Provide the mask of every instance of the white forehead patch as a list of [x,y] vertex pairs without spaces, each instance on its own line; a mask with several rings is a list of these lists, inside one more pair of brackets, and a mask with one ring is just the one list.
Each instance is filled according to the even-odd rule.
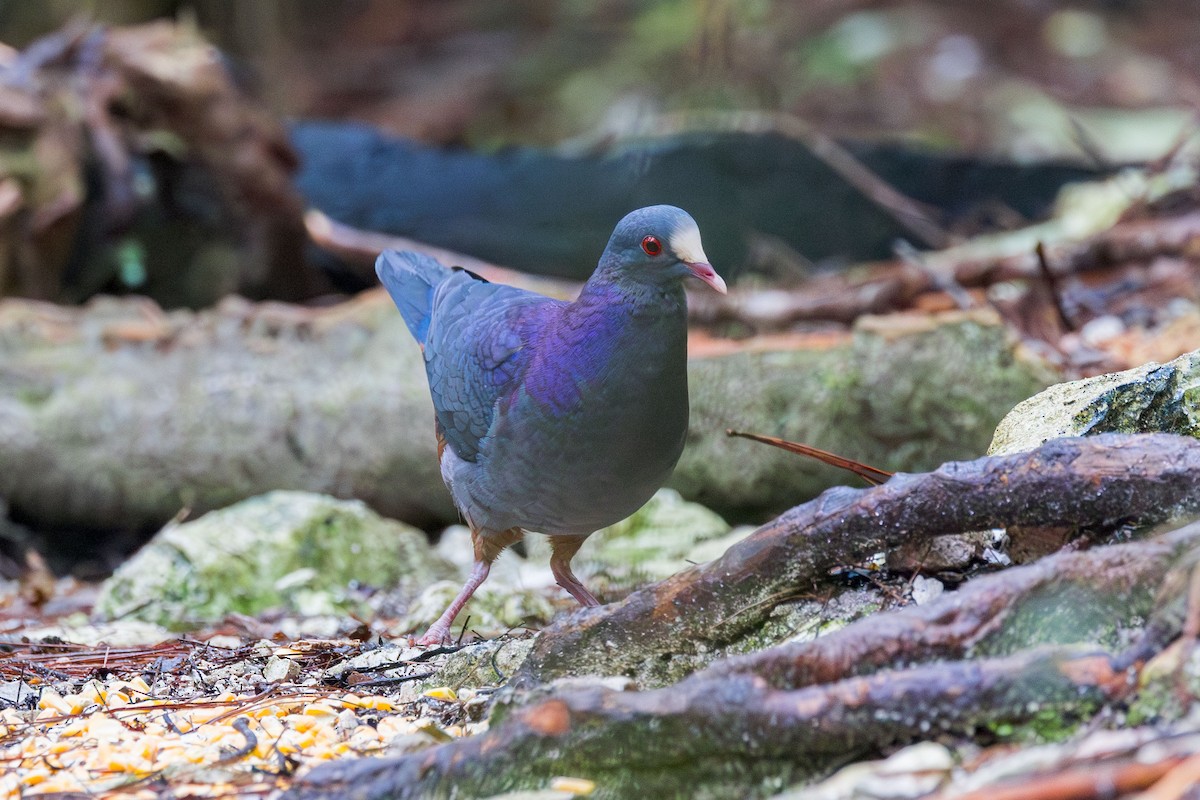
[[671,250],[682,262],[708,262],[708,258],[704,253],[698,228],[694,225],[684,225],[671,233],[668,244]]

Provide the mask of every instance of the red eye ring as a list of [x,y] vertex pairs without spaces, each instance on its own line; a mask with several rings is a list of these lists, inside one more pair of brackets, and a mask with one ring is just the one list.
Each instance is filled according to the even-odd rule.
[[641,245],[644,252],[648,255],[654,257],[660,255],[662,251],[662,245],[658,238],[652,235],[648,235],[642,240]]

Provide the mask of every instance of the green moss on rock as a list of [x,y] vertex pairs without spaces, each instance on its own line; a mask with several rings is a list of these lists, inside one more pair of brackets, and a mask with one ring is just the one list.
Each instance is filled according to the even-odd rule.
[[1169,432],[1200,438],[1200,353],[1199,349],[1165,364],[1151,363],[1128,370],[1055,385],[1017,405],[998,425],[989,450],[990,454],[1006,454],[1032,450],[1051,438],[1109,433]]
[[182,524],[169,524],[104,584],[96,608],[106,618],[132,617],[178,630],[221,619],[230,613],[253,614],[275,607],[306,615],[360,611],[360,604],[349,587],[355,584],[415,591],[432,581],[453,575],[452,568],[433,553],[420,530],[375,515],[362,503],[302,492],[278,491],[255,497]]
[[456,690],[466,687],[474,688],[493,687],[504,683],[524,661],[533,645],[533,638],[518,639],[501,637],[466,647],[450,655],[434,674],[422,682],[425,687],[448,686]]

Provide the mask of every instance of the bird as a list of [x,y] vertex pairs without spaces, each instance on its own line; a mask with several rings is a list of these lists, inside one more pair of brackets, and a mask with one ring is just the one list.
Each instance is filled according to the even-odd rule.
[[600,603],[574,575],[570,562],[588,535],[636,512],[666,481],[683,451],[688,425],[686,278],[691,275],[723,295],[727,286],[705,255],[696,221],[675,206],[657,205],[632,211],[618,222],[594,270],[575,300],[569,302],[486,280],[460,267],[447,268],[430,256],[414,251],[384,250],[377,259],[376,272],[422,350],[433,407],[441,475],[471,535],[474,559],[468,580],[446,610],[417,642],[423,646],[448,643],[451,622],[487,577],[494,559],[530,531],[547,535],[553,551],[549,562],[556,582],[586,608]]

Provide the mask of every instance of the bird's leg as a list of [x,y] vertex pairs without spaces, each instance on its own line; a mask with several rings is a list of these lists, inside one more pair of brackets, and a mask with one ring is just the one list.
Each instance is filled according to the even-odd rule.
[[438,619],[416,643],[423,646],[444,644],[450,642],[450,627],[455,618],[489,574],[491,565],[504,548],[522,539],[523,533],[519,528],[515,528],[493,534],[472,530],[472,539],[475,557],[471,572],[465,584],[449,606]]
[[490,562],[476,560],[473,565],[469,578],[453,601],[438,619],[416,643],[423,646],[438,645],[449,642],[450,638],[450,626],[459,612],[471,597],[476,589],[484,582],[490,571]]
[[560,536],[550,535],[549,539],[552,549],[550,564],[552,572],[558,584],[567,591],[583,606],[592,607],[601,605],[595,597],[576,577],[571,569],[570,563],[586,537],[580,536]]

